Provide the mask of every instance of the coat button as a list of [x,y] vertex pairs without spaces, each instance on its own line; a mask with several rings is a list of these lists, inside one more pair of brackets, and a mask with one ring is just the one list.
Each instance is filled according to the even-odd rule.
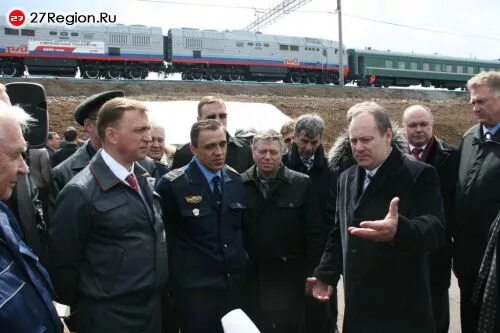
[[294,205],[294,203],[289,203],[289,207],[293,207]]
[[226,244],[223,245],[225,249],[226,248],[229,246]]
[[285,256],[284,256],[280,259],[284,262],[288,261],[287,260],[287,257]]
[[352,248],[351,253],[356,254],[358,252],[357,249],[353,249]]
[[229,279],[231,275],[230,273],[229,273],[226,274]]

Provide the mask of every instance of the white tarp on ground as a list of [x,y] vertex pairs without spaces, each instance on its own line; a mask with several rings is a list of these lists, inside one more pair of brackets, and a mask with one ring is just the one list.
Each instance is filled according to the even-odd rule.
[[[158,122],[163,125],[166,131],[166,143],[171,144],[183,144],[190,141],[189,135],[192,124],[196,121],[198,101],[168,101],[166,102],[145,102],[149,110],[151,119]],[[247,129],[251,127],[255,128],[257,131],[270,128],[279,131],[282,125],[291,118],[284,114],[277,108],[271,104],[263,103],[229,102],[225,102],[228,116],[228,132],[233,136],[235,131],[240,128]]]

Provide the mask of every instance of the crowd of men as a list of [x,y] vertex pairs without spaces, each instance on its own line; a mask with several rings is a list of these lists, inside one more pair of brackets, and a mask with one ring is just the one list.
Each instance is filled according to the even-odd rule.
[[337,333],[337,282],[343,276],[345,304],[342,332],[349,333],[379,332],[410,333],[446,333],[450,327],[449,290],[452,270],[459,282],[462,333],[500,332],[499,242],[500,222],[500,71],[477,74],[468,82],[473,112],[479,122],[465,133],[458,148],[445,142],[434,134],[434,111],[423,105],[413,105],[402,111],[400,128],[382,106],[372,101],[353,105],[347,112],[346,132],[337,138],[328,154],[323,147],[324,121],[317,114],[305,114],[283,125],[280,133],[272,129],[238,131],[234,137],[227,132],[228,115],[223,99],[206,95],[198,104],[198,117],[190,129],[190,141],[173,153],[165,143],[165,129],[149,117],[146,106],[118,91],[101,92],[86,99],[75,109],[75,121],[84,128],[88,140],[81,142],[74,127],[65,130],[63,148],[56,132],[49,132],[47,148],[27,151],[22,132],[33,119],[19,107],[11,105],[4,88],[0,86],[0,332],[61,332],[63,327],[52,301],[70,306],[72,314],[63,320],[73,332],[224,333],[220,318],[240,307],[261,332]]

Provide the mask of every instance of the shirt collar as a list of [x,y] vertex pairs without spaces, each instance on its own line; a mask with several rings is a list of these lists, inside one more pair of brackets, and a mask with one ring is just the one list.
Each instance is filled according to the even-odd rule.
[[391,153],[393,148],[391,146],[391,149],[385,160],[375,168],[371,170],[369,170],[365,169],[366,175],[369,175],[370,177],[374,177],[380,168],[385,162]]
[[414,148],[421,148],[423,152],[426,148],[427,146],[427,144],[426,144],[421,147],[417,147],[410,144],[409,143],[410,152],[412,152]]
[[490,132],[491,134],[491,135],[495,136],[495,135],[500,128],[500,123],[497,123],[495,126],[491,127],[491,126],[489,127],[485,125],[481,125],[483,126],[483,133]]
[[216,176],[219,176],[222,180],[222,174],[221,170],[219,170],[216,172],[215,173],[207,168],[195,157],[193,157],[193,158],[204,176],[209,184],[211,184],[212,178]]
[[132,164],[132,167],[130,171],[120,164],[104,150],[104,147],[101,152],[101,155],[105,163],[110,169],[115,176],[123,182],[125,182],[126,177],[130,174],[135,172],[134,171],[134,164]]

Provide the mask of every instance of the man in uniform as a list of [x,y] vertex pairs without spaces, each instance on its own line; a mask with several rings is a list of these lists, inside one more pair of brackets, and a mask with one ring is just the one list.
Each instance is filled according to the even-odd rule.
[[195,157],[185,166],[167,173],[159,182],[157,189],[162,198],[166,220],[166,229],[168,237],[172,292],[177,305],[181,330],[185,333],[223,332],[220,319],[232,309],[240,307],[239,290],[246,274],[247,258],[242,239],[243,184],[239,175],[235,170],[225,165],[227,138],[224,128],[220,122],[213,120],[205,120],[193,124],[190,135],[192,152]]
[[[253,163],[251,151],[249,146],[240,140],[231,136],[226,130],[227,152],[227,156],[226,163],[240,173],[246,171]],[[227,129],[227,113],[224,101],[220,98],[212,96],[205,96],[200,101],[198,105],[198,114],[197,121],[211,119],[219,121],[223,125],[224,129]],[[188,164],[191,160],[193,155],[190,149],[190,144],[185,144],[175,152],[172,164],[171,169],[176,169]]]
[[104,103],[97,116],[97,130],[103,146],[84,169],[67,184],[59,194],[55,211],[49,229],[49,252],[50,270],[57,293],[59,302],[70,305],[77,313],[77,332],[82,333],[145,332],[150,333],[161,333],[161,295],[167,280],[167,249],[160,200],[153,190],[154,180],[137,162],[145,157],[151,139],[149,122],[146,108],[142,103],[124,98],[116,98]]
[[445,245],[433,253],[430,258],[430,274],[432,306],[437,333],[448,333],[450,317],[449,310],[449,299],[448,290],[450,286],[451,272],[451,234],[448,228],[451,223],[454,211],[453,207],[458,165],[458,150],[454,147],[437,138],[434,134],[434,120],[430,109],[422,105],[414,105],[407,108],[404,112],[402,121],[408,142],[408,152],[418,160],[434,166],[438,173],[440,179],[441,193],[443,200],[447,235]]

